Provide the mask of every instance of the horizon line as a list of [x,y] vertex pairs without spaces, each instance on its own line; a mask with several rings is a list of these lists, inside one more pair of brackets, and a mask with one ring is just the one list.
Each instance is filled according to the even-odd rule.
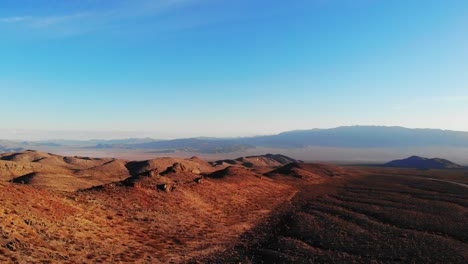
[[[468,133],[468,131],[439,128],[408,127],[397,125],[344,125],[340,126],[336,126],[323,128],[311,128],[284,130],[279,132],[267,134],[257,134],[233,136],[212,136],[206,135],[192,136],[170,137],[156,137],[148,135],[158,133],[158,131],[122,131],[120,130],[114,131],[94,130],[96,131],[76,130],[57,130],[35,129],[25,129],[21,128],[17,129],[11,128],[0,128],[0,133],[4,133],[10,131],[20,131],[24,133],[65,133],[84,134],[105,134],[118,133],[127,134],[126,136],[106,137],[91,137],[85,138],[73,137],[67,138],[61,137],[37,139],[17,138],[0,137],[0,140],[18,142],[16,141],[36,142],[59,141],[93,141],[102,140],[106,141],[117,140],[140,139],[148,139],[160,141],[176,140],[181,139],[231,139],[248,138],[279,135],[283,133],[294,132],[318,130],[328,130],[351,127],[368,127],[395,128],[399,128],[413,130],[435,130],[451,132],[457,132]],[[129,134],[139,134],[138,133],[147,135],[138,136]]]

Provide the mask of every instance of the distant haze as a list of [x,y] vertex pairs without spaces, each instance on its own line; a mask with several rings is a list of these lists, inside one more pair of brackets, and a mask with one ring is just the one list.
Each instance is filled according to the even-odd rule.
[[[351,126],[328,129],[315,129],[290,131],[277,134],[251,137],[216,138],[211,137],[185,138],[168,140],[151,138],[136,138],[131,134],[121,134],[129,137],[118,139],[101,139],[97,137],[92,140],[66,139],[54,139],[38,141],[30,140],[17,142],[7,141],[0,141],[0,152],[16,151],[20,149],[36,149],[49,152],[70,155],[81,155],[129,158],[130,159],[142,159],[154,156],[180,156],[187,157],[195,155],[204,157],[208,159],[222,159],[222,158],[270,153],[279,153],[292,156],[293,158],[314,161],[326,161],[350,163],[370,162],[375,163],[416,155],[430,157],[446,158],[462,164],[468,164],[468,132],[431,129],[411,129],[400,127],[368,126]],[[48,137],[56,137],[61,134],[48,133]],[[98,135],[105,136],[106,132],[99,134],[87,134],[94,136]],[[68,135],[73,136],[82,135],[76,132]],[[27,134],[17,134],[24,139]],[[34,136],[43,135],[35,132]]]
[[11,140],[35,141],[42,140],[81,140],[104,139],[119,139],[137,137],[142,138],[152,136],[159,133],[129,131],[116,131],[112,130],[104,131],[76,131],[45,130],[23,129],[0,129],[0,139]]
[[[109,140],[135,138],[148,138],[166,140],[185,138],[197,138],[201,137],[214,138],[229,138],[252,137],[274,135],[288,133],[295,133],[295,135],[299,135],[315,129],[322,130],[335,129],[333,128],[319,128],[299,130],[291,130],[280,131],[273,133],[258,133],[250,132],[235,134],[232,132],[228,135],[220,135],[211,131],[204,134],[196,133],[188,129],[183,131],[171,131],[167,132],[155,131],[124,131],[108,130],[98,131],[46,130],[22,129],[4,129],[0,128],[0,140],[38,141],[71,140]],[[390,128],[404,128],[402,127],[370,126],[350,126],[358,129],[359,127],[370,128]],[[434,131],[445,131],[449,132],[452,130],[442,130],[434,129]],[[364,129],[360,132],[370,133]],[[416,128],[424,130],[428,128]],[[337,127],[341,129],[345,127]],[[462,133],[465,131],[457,131]],[[365,141],[366,137],[362,139]],[[359,142],[357,145],[361,145]],[[360,133],[356,131],[355,133]]]

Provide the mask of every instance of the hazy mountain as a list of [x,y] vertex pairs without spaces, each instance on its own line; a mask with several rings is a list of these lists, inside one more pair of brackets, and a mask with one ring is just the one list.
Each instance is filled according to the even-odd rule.
[[429,169],[461,169],[464,167],[445,159],[435,158],[431,159],[417,156],[412,156],[406,159],[396,160],[384,164],[385,167],[395,167],[408,168]]
[[14,148],[2,146],[0,146],[0,153],[12,152],[16,152],[21,151],[24,149],[19,147]]
[[16,142],[3,140],[0,140],[0,153],[11,152],[15,152],[22,151],[23,149],[21,146],[21,144]]
[[278,154],[266,154],[264,155],[250,156],[233,159],[228,159],[211,162],[212,166],[237,165],[241,165],[247,167],[261,166],[266,167],[274,167],[283,166],[290,163],[297,162],[299,161],[284,155]]
[[234,140],[213,139],[193,138],[187,139],[181,139],[161,141],[155,141],[147,143],[133,144],[126,145],[127,147],[141,149],[175,149],[189,151],[193,152],[210,153],[223,153],[239,151],[254,147],[254,146],[246,144],[241,143]]
[[344,147],[372,148],[377,147],[412,147],[433,146],[468,147],[468,132],[463,132],[433,129],[411,129],[400,127],[366,126],[350,126],[327,129],[302,130],[286,132],[276,135],[241,139],[243,142],[257,146],[288,148],[304,147],[309,146]]
[[[468,132],[453,131],[433,129],[411,129],[400,127],[366,126],[350,126],[327,129],[318,129],[289,131],[275,135],[237,138],[210,138],[206,137],[165,140],[159,140],[148,138],[135,138],[111,140],[57,140],[30,142],[24,142],[12,144],[0,144],[0,152],[15,151],[22,149],[40,149],[48,151],[56,151],[61,148],[72,147],[80,147],[97,150],[108,149],[140,149],[147,152],[152,151],[168,153],[176,151],[196,152],[209,154],[216,153],[232,153],[257,148],[264,148],[297,150],[311,147],[316,148],[339,149],[343,152],[354,149],[379,150],[377,149],[412,150],[408,152],[400,152],[396,155],[380,160],[388,160],[403,155],[445,155],[463,148],[468,148]],[[429,148],[446,152],[419,152],[413,150]],[[349,155],[343,159],[350,159]],[[302,158],[303,154],[297,157]]]
[[146,143],[150,142],[159,141],[157,139],[147,138],[129,138],[125,139],[121,139],[101,140],[96,139],[88,140],[50,140],[44,141],[26,142],[31,145],[48,146],[85,146],[102,145],[106,145],[110,146],[115,145],[124,145],[133,144]]
[[[146,142],[135,144],[127,144],[126,147],[148,149],[179,149],[183,150],[188,149],[203,152],[229,152],[254,147],[289,148],[300,148],[310,146],[335,147],[374,148],[397,147],[468,147],[468,132],[464,132],[430,129],[411,129],[400,127],[358,126],[352,126],[348,127],[341,127],[329,129],[319,129],[292,131],[286,132],[276,135],[241,138],[230,139],[198,138],[181,139],[160,141]],[[100,148],[105,147],[112,147],[112,144],[96,146]]]

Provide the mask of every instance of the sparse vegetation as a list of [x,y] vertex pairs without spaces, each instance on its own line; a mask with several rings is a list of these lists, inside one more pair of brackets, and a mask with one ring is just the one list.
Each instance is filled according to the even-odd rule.
[[468,257],[468,235],[467,219],[468,205],[459,203],[468,199],[465,187],[446,182],[436,182],[422,178],[403,176],[360,176],[350,180],[329,182],[320,186],[304,186],[277,220],[270,220],[273,224],[267,228],[257,227],[249,236],[262,238],[253,245],[249,243],[239,244],[212,259],[206,260],[210,262],[233,259],[243,262],[248,259],[250,263],[392,263],[396,262],[409,263],[465,263]]
[[[468,258],[467,215],[468,208],[466,186],[454,184],[464,176],[464,171],[429,171],[376,168],[339,167],[335,165],[292,163],[281,166],[278,159],[263,157],[249,157],[230,162],[215,162],[211,164],[195,157],[186,160],[169,158],[138,162],[62,157],[51,154],[29,152],[7,157],[21,160],[8,163],[35,164],[33,168],[48,169],[56,161],[65,162],[63,166],[89,166],[83,170],[93,172],[94,179],[114,179],[113,182],[80,191],[57,191],[57,186],[65,186],[64,177],[47,177],[54,184],[41,186],[0,181],[0,263],[107,263],[111,262],[162,263],[189,263],[193,262],[216,263],[322,263],[339,262],[394,263],[462,263]],[[124,169],[130,174],[127,179],[116,180],[111,175]],[[76,171],[68,177],[77,177],[83,181],[87,180]],[[253,166],[242,166],[248,160]],[[286,164],[291,160],[281,158]]]

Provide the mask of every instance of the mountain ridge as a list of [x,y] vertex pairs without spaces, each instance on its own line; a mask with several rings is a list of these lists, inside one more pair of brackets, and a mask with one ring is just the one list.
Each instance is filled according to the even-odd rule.
[[[0,180],[37,186],[43,188],[64,191],[76,191],[127,180],[131,181],[155,176],[177,174],[193,177],[199,177],[204,174],[210,174],[217,170],[221,170],[231,165],[220,162],[210,163],[197,157],[186,158],[168,157],[159,157],[141,161],[133,161],[111,158],[99,158],[62,156],[50,153],[27,150],[28,151],[0,154]],[[268,167],[268,170],[296,161],[289,157],[278,154],[268,154],[256,156],[236,158],[236,168],[260,168],[259,172],[264,172],[263,167]]]
[[129,145],[130,148],[165,148],[178,149],[191,148],[198,151],[207,153],[214,152],[229,152],[233,150],[245,149],[259,147],[294,148],[300,148],[310,146],[339,147],[352,147],[375,148],[382,147],[433,146],[468,147],[468,132],[434,129],[412,129],[401,127],[369,126],[345,126],[328,129],[317,129],[288,131],[273,135],[250,137],[223,139],[210,139],[190,138],[169,140]]
[[468,132],[448,130],[419,128],[415,129],[396,126],[343,126],[329,129],[315,129],[286,131],[278,134],[249,137],[228,138],[196,137],[165,140],[146,138],[140,139],[136,138],[107,140],[73,141],[52,141],[22,142],[0,141],[0,152],[6,152],[10,150],[18,150],[43,146],[59,147],[68,144],[79,144],[82,148],[99,150],[106,149],[122,149],[155,150],[163,151],[168,153],[176,151],[189,152],[196,152],[209,154],[238,152],[261,147],[268,148],[293,149],[309,147],[366,148],[396,148],[419,147],[449,147],[453,148],[468,147]]
[[446,159],[438,158],[428,158],[417,156],[412,156],[405,159],[395,160],[389,162],[383,165],[385,167],[413,168],[422,169],[463,169],[464,167],[460,165],[450,161]]

